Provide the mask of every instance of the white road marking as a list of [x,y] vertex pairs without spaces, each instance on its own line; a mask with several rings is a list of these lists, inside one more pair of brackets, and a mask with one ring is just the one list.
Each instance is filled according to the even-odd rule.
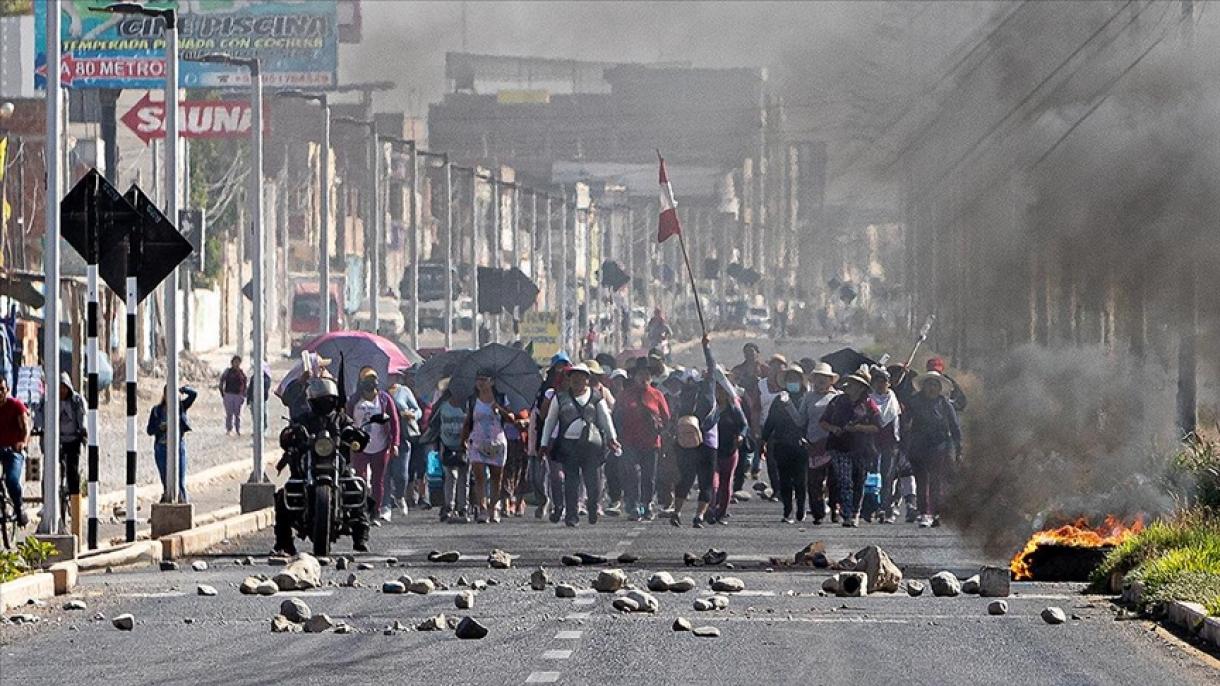
[[164,592],[141,592],[120,594],[121,597],[140,598],[163,598],[180,597],[185,595],[185,593],[181,591],[168,591]]
[[594,597],[579,597],[573,601],[574,605],[591,605],[595,603],[597,599]]
[[558,681],[560,674],[559,672],[548,671],[546,672],[537,671],[529,674],[525,682],[526,683],[552,683]]
[[564,630],[557,633],[554,638],[557,640],[577,640],[581,638],[584,632],[578,630],[570,631]]
[[571,620],[576,620],[587,619],[591,616],[591,612],[572,612],[567,615],[564,619]]
[[628,546],[632,544],[632,540],[622,540],[615,543],[617,544],[614,545],[621,546]]
[[701,590],[699,594],[705,596],[718,595],[725,595],[731,598],[734,597],[774,597],[777,595],[774,591],[756,590],[745,590],[733,593],[718,593],[708,590]]
[[572,650],[562,649],[546,650],[542,655],[542,659],[551,660],[565,660],[570,658],[573,652]]
[[308,591],[292,591],[276,593],[279,596],[304,597],[320,597],[331,596],[334,592],[330,590],[310,590]]

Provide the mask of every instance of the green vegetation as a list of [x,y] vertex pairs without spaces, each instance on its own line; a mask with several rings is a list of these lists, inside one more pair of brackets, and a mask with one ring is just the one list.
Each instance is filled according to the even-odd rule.
[[1144,604],[1173,600],[1198,602],[1208,608],[1210,614],[1220,616],[1220,519],[1209,510],[1198,508],[1183,513],[1171,519],[1156,522],[1115,548],[1093,575],[1093,589],[1104,589],[1111,574],[1122,574],[1125,583],[1138,581],[1144,585]]
[[55,553],[55,547],[49,543],[39,541],[31,536],[22,541],[14,550],[0,551],[0,583],[12,580],[27,573],[31,570],[37,568]]

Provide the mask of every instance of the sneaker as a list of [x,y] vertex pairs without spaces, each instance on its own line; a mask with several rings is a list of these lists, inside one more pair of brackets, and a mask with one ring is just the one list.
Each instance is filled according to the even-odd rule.
[[382,524],[382,520],[379,518],[375,518],[369,523],[373,527],[380,527]]
[[704,528],[704,519],[698,515],[693,518],[692,523],[693,528],[700,529]]
[[439,515],[439,522],[445,523],[449,521],[450,517],[450,512],[448,508],[441,508]]
[[919,519],[918,513],[912,508],[908,507],[905,517],[905,521],[908,523],[917,523]]
[[676,512],[670,513],[670,522],[672,526],[677,527],[681,527],[681,518],[680,513]]
[[399,504],[403,517],[408,516],[409,512],[409,507],[408,502],[406,498],[401,498]]
[[852,519],[852,527],[859,527],[861,520],[860,516],[858,515]]
[[549,516],[549,521],[552,523],[559,523],[563,518],[563,514],[562,510],[556,510],[552,510]]
[[381,509],[378,518],[380,520],[389,523],[392,519],[392,509],[387,506]]
[[891,524],[891,525],[896,523],[896,515],[891,512],[881,519],[880,523],[885,524]]
[[922,515],[917,518],[917,524],[919,528],[930,528],[932,524],[932,519],[930,516]]
[[353,542],[353,551],[359,552],[366,553],[370,551],[369,547],[367,542]]
[[791,517],[786,515],[781,519],[781,523],[784,524],[792,524],[795,522],[794,521]]
[[650,509],[645,509],[641,517],[642,521],[646,521],[650,522],[656,520],[656,514]]
[[598,523],[600,517],[599,508],[594,508],[589,511],[588,517],[588,521],[590,525],[594,525]]
[[480,512],[476,518],[476,523],[481,524],[485,524],[489,521],[488,517],[486,513]]
[[578,526],[579,522],[575,520],[565,520],[565,526],[571,528],[575,528]]
[[546,512],[546,504],[536,506],[534,511],[534,515],[535,519],[542,519]]
[[602,513],[607,516],[612,516],[616,517],[620,515],[623,508],[621,501],[616,500],[609,503]]
[[495,510],[492,514],[490,518],[491,523],[497,523],[497,524],[501,522],[501,517],[499,512]]
[[812,522],[813,526],[818,526],[822,525],[823,521],[823,517],[815,517]]
[[854,528],[858,526],[857,522],[852,518],[848,518],[844,517],[841,522],[841,526],[845,528]]

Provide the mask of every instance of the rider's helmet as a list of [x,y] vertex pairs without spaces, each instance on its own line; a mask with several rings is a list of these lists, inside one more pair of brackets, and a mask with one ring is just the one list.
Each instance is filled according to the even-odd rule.
[[338,409],[339,403],[338,387],[333,379],[322,377],[314,377],[309,380],[306,391],[307,401],[312,411],[318,415],[327,415]]

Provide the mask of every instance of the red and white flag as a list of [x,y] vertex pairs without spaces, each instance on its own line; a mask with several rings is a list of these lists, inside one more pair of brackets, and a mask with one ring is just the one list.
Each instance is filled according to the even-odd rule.
[[660,202],[660,211],[657,241],[661,243],[672,236],[681,234],[681,230],[676,209],[676,203],[671,185],[669,181],[664,160],[658,152],[659,166]]

